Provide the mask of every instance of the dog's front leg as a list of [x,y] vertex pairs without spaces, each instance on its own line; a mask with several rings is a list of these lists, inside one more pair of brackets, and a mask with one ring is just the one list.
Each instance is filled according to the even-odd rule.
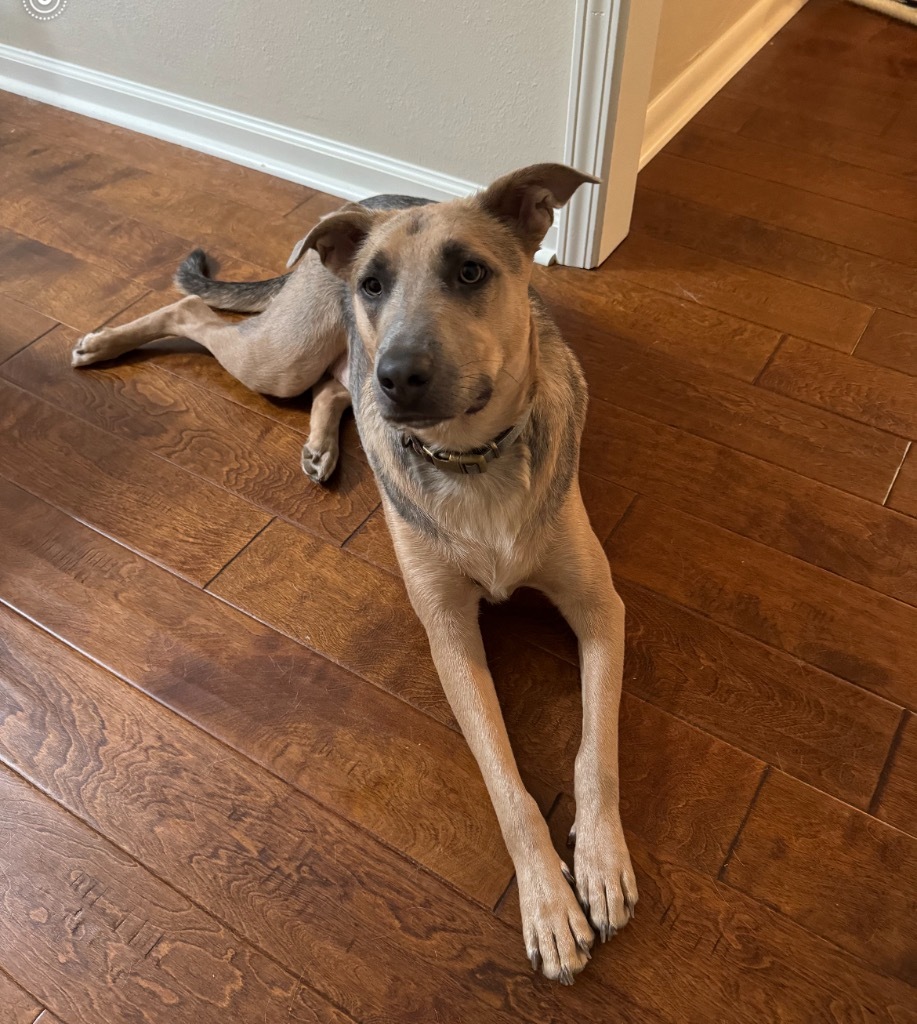
[[486,660],[478,622],[479,587],[453,567],[436,559],[429,551],[421,558],[394,536],[410,599],[428,634],[432,655],[445,693],[480,768],[516,871],[526,950],[535,970],[541,967],[547,977],[569,984],[588,961],[593,934],[565,875],[567,869],[554,850],[544,818],[521,780]]
[[576,820],[570,837],[575,841],[574,862],[578,893],[593,925],[604,942],[630,921],[637,901],[637,886],[621,824],[619,809],[618,724],[624,655],[624,605],[613,586],[607,558],[587,519],[577,488],[570,499],[558,543],[534,583],[552,599],[578,636],[582,679],[583,721],[581,745],[576,759],[574,785]]

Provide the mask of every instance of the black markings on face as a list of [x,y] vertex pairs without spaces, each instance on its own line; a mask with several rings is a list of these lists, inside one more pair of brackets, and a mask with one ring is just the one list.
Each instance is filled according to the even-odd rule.
[[395,273],[393,265],[385,253],[378,252],[374,255],[362,270],[356,283],[356,292],[371,322],[375,323],[381,309],[391,292],[395,282]]
[[465,299],[474,307],[482,305],[490,283],[497,273],[488,261],[465,245],[456,241],[448,241],[441,247],[440,258],[439,275],[445,287],[458,297]]

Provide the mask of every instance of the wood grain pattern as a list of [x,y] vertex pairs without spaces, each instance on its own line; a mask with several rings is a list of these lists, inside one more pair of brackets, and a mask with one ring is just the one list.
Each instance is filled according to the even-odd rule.
[[56,326],[55,322],[32,309],[6,296],[0,296],[0,362],[4,361],[31,342]]
[[780,146],[787,150],[824,156],[852,166],[880,172],[880,182],[885,175],[896,175],[905,179],[913,174],[915,163],[914,147],[903,140],[894,140],[887,136],[877,137],[817,121],[807,115],[807,111],[781,112],[761,108],[756,110],[739,131],[743,136]]
[[912,836],[917,837],[917,801],[913,800],[917,788],[917,722],[912,714],[908,713],[902,725],[897,744],[889,762],[888,774],[882,787],[874,811],[876,816]]
[[802,476],[807,468],[801,464],[799,474],[616,407],[594,404],[584,447],[587,465],[639,493],[912,604],[917,604],[917,523],[882,506]]
[[655,158],[640,174],[643,187],[709,205],[737,216],[745,216],[776,227],[797,232],[909,266],[917,267],[917,225],[901,217],[878,212],[790,186],[673,155],[666,151]]
[[719,373],[647,351],[642,347],[610,337],[595,327],[591,332],[580,331],[572,342],[593,385],[583,449],[583,464],[596,474],[604,456],[601,445],[594,441],[598,422],[613,420],[617,410],[608,403],[757,457],[860,496],[882,501],[900,464],[908,442],[888,433],[765,391]]
[[620,575],[739,630],[907,707],[915,703],[911,655],[900,639],[917,631],[917,609],[673,510],[638,500],[621,526],[612,535],[607,549],[613,569]]
[[132,445],[65,413],[10,384],[0,381],[0,473],[12,482],[133,549],[143,553],[190,580],[204,584],[271,518],[222,490]]
[[725,96],[721,93],[716,93],[693,118],[693,123],[702,124],[721,129],[735,132],[739,131],[758,109],[756,104],[746,100],[736,99]]
[[917,946],[917,892],[912,882],[917,873],[917,840],[773,770],[764,784],[723,875],[725,881],[763,901],[881,971],[914,985],[917,979],[914,951]]
[[227,1020],[256,1020],[256,1014],[290,1014],[290,1019],[317,1024],[347,1024],[348,1018],[271,961],[149,873],[135,861],[42,795],[4,766],[0,770],[0,815],[7,835],[3,869],[9,884],[0,921],[0,939],[5,963],[53,1011],[72,1024],[97,1024],[108,1019],[189,1024],[214,1024]]
[[917,318],[910,317],[884,310],[877,310],[857,346],[855,353],[857,357],[917,377]]
[[889,507],[896,509],[911,516],[917,517],[917,449],[912,445],[908,451],[887,501]]
[[56,144],[66,142],[91,153],[100,153],[108,164],[119,161],[136,168],[173,177],[184,185],[222,196],[228,192],[238,201],[259,209],[279,214],[292,209],[316,194],[307,187],[190,149],[174,145],[165,146],[158,140],[100,121],[95,120],[32,100],[6,93],[2,98],[0,119],[28,124],[31,131]]
[[873,308],[814,288],[712,257],[693,249],[633,233],[615,252],[615,259],[603,265],[595,275],[612,287],[619,279],[641,284],[772,328],[781,333],[790,333],[848,352],[852,351],[870,319]]
[[[321,803],[326,804],[485,904],[491,904],[508,882],[511,868],[480,775],[461,736],[278,634],[75,523],[30,496],[2,490],[4,521],[27,523],[5,532],[1,542],[0,598],[111,671]],[[73,616],[72,609],[88,602],[103,612],[97,619]],[[557,791],[535,786],[534,794],[547,809]]]
[[40,313],[82,331],[91,330],[136,299],[147,290],[143,285],[117,277],[102,269],[38,242],[0,228],[0,292],[28,305]]
[[5,1021],[9,1024],[36,1024],[39,1017],[43,1007],[11,980],[7,975],[0,973],[0,1008],[3,1012]]
[[760,386],[910,439],[917,439],[917,377],[871,364],[863,365],[849,356],[831,352],[823,347],[789,337],[783,342],[759,380]]
[[[360,1018],[386,1014],[395,1019],[417,1019],[434,1012],[441,1021],[541,1021],[559,1010],[562,998],[557,986],[532,985],[523,959],[510,952],[507,928],[485,911],[475,908],[389,851],[265,773],[227,756],[226,749],[146,702],[135,711],[120,700],[106,700],[106,686],[89,689],[85,720],[81,701],[72,700],[81,683],[75,678],[60,705],[49,699],[30,722],[20,713],[11,728],[47,730],[45,743],[31,746],[37,756],[22,769],[77,815],[116,836],[127,849],[117,857],[132,856],[277,960],[290,974],[272,964],[274,977],[297,979]],[[167,918],[149,921],[146,946],[152,969],[159,965],[153,949],[168,950],[183,937],[183,948],[193,950],[203,914],[184,909],[184,895],[144,891],[145,873],[129,864],[134,900],[127,906],[142,908],[154,900],[169,911]],[[97,885],[76,885],[91,926],[96,923],[85,896],[95,888],[99,909],[121,905],[119,871],[96,851],[79,878],[93,874]],[[61,829],[43,823],[42,833],[54,836],[53,865],[59,857],[71,878],[88,859]],[[82,784],[65,769],[69,754],[87,743],[93,751],[91,785]],[[35,681],[29,665],[19,676],[28,685],[31,709],[48,681],[44,673]],[[268,993],[242,978],[232,987],[246,999],[268,1001]],[[23,824],[30,823],[29,809],[7,798],[3,807]],[[337,1014],[312,995],[316,1020],[338,1021]],[[0,792],[14,796],[25,786],[0,772]],[[636,1023],[644,1019],[622,1002],[622,1020]],[[424,983],[409,982],[419,961],[423,964]],[[38,859],[37,879],[55,869]],[[252,1007],[242,1006],[239,1019],[255,1019]],[[234,936],[239,960],[247,945]],[[123,815],[124,800],[131,801],[131,820]],[[109,869],[94,873],[91,864]]]
[[558,322],[566,339],[575,346],[579,335],[594,328],[597,320],[609,334],[701,365],[720,369],[750,382],[760,370],[781,337],[777,331],[701,305],[689,298],[672,296],[623,279],[614,280],[612,287],[595,289],[593,282],[602,272],[586,277],[568,268],[553,268],[548,272],[535,272],[534,282]]
[[70,367],[70,352],[77,339],[75,332],[61,329],[52,332],[3,366],[2,375],[68,413],[127,440],[198,477],[220,487],[272,515],[280,515],[317,535],[341,543],[361,524],[378,503],[378,491],[365,459],[345,453],[333,479],[325,486],[316,486],[304,476],[299,464],[306,433],[283,426],[254,412],[243,409],[210,391],[161,370],[153,359],[143,363],[139,374],[137,361],[75,371]]
[[892,260],[884,259],[796,231],[792,231],[746,216],[738,216],[699,201],[699,197],[680,199],[643,187],[642,178],[638,188],[632,228],[658,238],[693,247],[711,255],[809,285],[867,304],[915,316],[917,312],[917,294],[913,287],[914,268]]
[[[861,962],[739,892],[662,858],[633,836],[628,839],[640,879],[639,928],[623,930],[611,941],[612,956],[594,961],[570,994],[571,1012],[575,1010],[582,989],[606,989],[616,976],[629,978],[647,1009],[671,1013],[677,1007],[674,1019],[689,1024],[706,1024],[713,1019],[730,1024],[757,1024],[764,1019],[793,1024],[881,1021],[890,1024],[917,1020],[912,989],[901,982],[882,977]],[[551,824],[559,854],[570,860],[565,838],[573,819],[573,802],[565,797],[552,814]],[[515,925],[519,919],[517,892],[514,886],[499,915]]]
[[883,173],[875,168],[862,168],[818,154],[791,151],[744,135],[738,136],[691,123],[666,148],[666,153],[759,178],[885,214],[898,219],[917,220],[917,195],[912,184],[898,176]]

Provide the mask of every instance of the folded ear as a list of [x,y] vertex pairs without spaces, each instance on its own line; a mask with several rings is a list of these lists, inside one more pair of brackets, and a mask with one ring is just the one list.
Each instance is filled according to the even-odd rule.
[[336,275],[346,277],[355,254],[366,237],[376,219],[374,212],[359,204],[347,204],[337,211],[323,217],[311,231],[296,244],[287,263],[287,268],[292,267],[308,249],[315,249],[324,265]]
[[518,236],[525,249],[534,254],[552,223],[554,209],[564,206],[583,183],[598,183],[599,179],[561,164],[544,163],[530,166],[513,172],[497,180],[478,196],[478,201],[485,210],[511,227]]

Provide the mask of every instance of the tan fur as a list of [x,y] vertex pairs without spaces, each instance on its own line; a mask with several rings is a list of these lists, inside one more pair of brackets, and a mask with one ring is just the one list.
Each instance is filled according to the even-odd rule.
[[[516,870],[526,948],[535,967],[568,984],[588,959],[594,928],[606,939],[630,919],[638,894],[619,818],[617,726],[624,652],[624,612],[600,544],[590,527],[574,474],[585,413],[584,384],[575,360],[529,291],[532,255],[554,212],[588,178],[560,165],[540,165],[507,175],[476,198],[408,209],[373,209],[350,205],[320,222],[294,249],[295,271],[265,313],[239,325],[227,324],[193,295],[124,327],[100,330],[80,340],[72,358],[77,367],[116,356],[163,335],[182,334],[204,344],[230,373],[255,390],[284,397],[315,387],[312,429],[303,454],[303,469],[314,481],[326,480],[336,464],[338,423],[352,393],[363,443],[379,480],[385,512],[411,603],[425,627],[444,691],[480,767]],[[575,767],[576,835],[574,890],[552,845],[546,823],[519,776],[487,664],[477,620],[480,597],[502,600],[521,584],[540,588],[555,602],[580,639],[584,729]],[[424,443],[459,452],[479,448],[520,421],[528,425],[516,442],[480,476],[443,473],[400,447],[398,428],[383,416],[373,370],[380,352],[404,325],[431,332],[454,374],[448,399],[454,406],[441,422],[412,432]],[[476,254],[494,272],[486,287],[470,296],[443,284],[443,248],[453,243]],[[357,285],[377,257],[398,269],[385,302],[375,307],[361,298]],[[494,384],[484,408],[469,407],[483,374]],[[348,307],[354,311],[351,360],[346,363]]]

